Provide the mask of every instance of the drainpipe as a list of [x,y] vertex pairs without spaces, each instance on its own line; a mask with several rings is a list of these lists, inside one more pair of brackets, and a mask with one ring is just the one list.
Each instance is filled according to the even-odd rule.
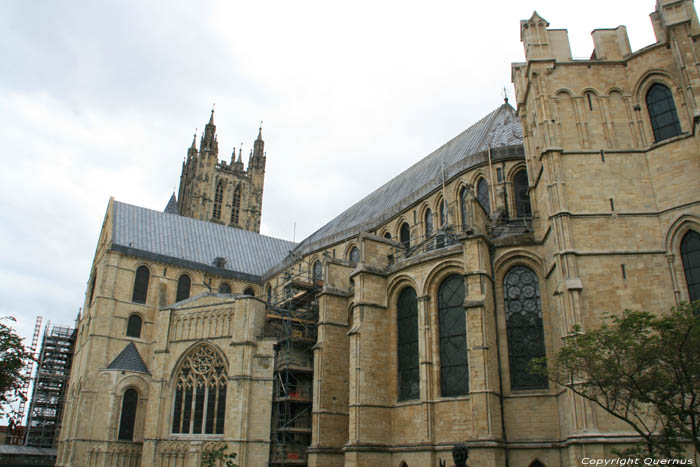
[[501,424],[503,440],[505,444],[504,448],[505,460],[505,467],[509,467],[508,447],[508,443],[504,410],[504,398],[503,383],[502,368],[500,346],[499,328],[498,323],[497,302],[495,290],[495,275],[494,260],[495,248],[490,242],[489,247],[489,256],[492,278],[492,293],[494,317],[496,330],[496,347],[498,364],[499,386],[499,398],[501,413]]

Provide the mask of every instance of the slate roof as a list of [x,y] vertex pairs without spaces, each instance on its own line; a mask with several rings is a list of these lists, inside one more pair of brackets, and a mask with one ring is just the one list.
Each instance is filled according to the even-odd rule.
[[455,166],[464,167],[464,160],[489,148],[498,148],[522,145],[523,141],[521,126],[513,107],[505,103],[460,134],[346,210],[300,243],[295,252],[302,254],[314,249],[323,247],[325,239],[337,241],[363,230],[356,227],[375,227],[405,207],[409,201],[417,200],[442,183],[442,166],[449,175],[453,174]]
[[134,343],[130,342],[124,349],[110,364],[107,368],[109,370],[121,370],[137,372],[150,374]]
[[[258,281],[262,273],[279,263],[296,245],[295,243],[236,228],[144,208],[114,201],[113,205],[114,211],[112,249],[129,255],[206,271],[223,276],[240,278],[244,280]],[[214,259],[222,256],[226,261],[223,267],[215,267]]]
[[166,206],[164,210],[165,213],[179,215],[179,209],[177,201],[174,193],[173,193]]

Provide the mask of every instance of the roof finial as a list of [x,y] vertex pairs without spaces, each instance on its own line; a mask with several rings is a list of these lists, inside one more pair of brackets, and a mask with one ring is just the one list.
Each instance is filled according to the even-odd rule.
[[263,122],[261,119],[259,129],[259,133],[257,139],[257,140],[262,141],[262,126]]
[[507,104],[508,104],[508,95],[506,87],[504,85],[503,90],[504,103]]
[[209,124],[214,124],[213,117],[214,119],[215,103],[213,103],[210,117]]
[[196,149],[196,134],[197,130],[196,128],[193,137],[193,139],[191,147],[192,149]]

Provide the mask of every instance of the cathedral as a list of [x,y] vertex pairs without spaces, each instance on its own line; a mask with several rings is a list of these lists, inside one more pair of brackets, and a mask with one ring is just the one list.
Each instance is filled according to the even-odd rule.
[[552,28],[538,12],[519,24],[526,62],[511,65],[517,109],[507,102],[343,212],[298,244],[260,234],[266,155],[261,128],[245,166],[240,152],[220,161],[213,111],[197,146],[196,136],[183,163],[179,189],[162,213],[109,199],[86,288],[58,445],[58,466],[199,467],[206,452],[227,447],[241,466],[377,467],[431,467],[450,460],[452,445],[466,443],[470,465],[486,467],[569,467],[585,465],[585,459],[613,459],[613,450],[629,447],[639,439],[631,428],[569,391],[527,371],[532,358],[554,356],[577,326],[584,331],[600,326],[604,314],[634,309],[662,312],[683,301],[700,299],[700,140],[696,133],[700,117],[700,28],[692,0],[658,0],[650,18],[657,42],[633,52],[624,26],[592,31],[594,49],[589,59],[573,59],[566,30]]

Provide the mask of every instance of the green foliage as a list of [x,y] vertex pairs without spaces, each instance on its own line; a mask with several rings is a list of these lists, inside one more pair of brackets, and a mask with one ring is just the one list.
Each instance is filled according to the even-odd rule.
[[222,464],[227,467],[238,467],[238,464],[233,463],[237,455],[236,453],[228,453],[224,452],[228,449],[225,445],[224,446],[203,452],[202,456],[201,467],[216,467]]
[[10,419],[10,424],[17,422],[20,415],[13,408],[13,404],[19,400],[22,396],[19,391],[22,386],[27,380],[29,376],[24,373],[24,368],[30,361],[32,356],[28,349],[23,345],[22,340],[17,334],[14,329],[3,321],[15,321],[14,317],[0,317],[0,418],[7,417]]
[[541,358],[531,365],[531,371],[546,375],[552,380],[596,404],[613,416],[629,424],[644,439],[643,447],[650,456],[657,455],[671,458],[681,455],[683,442],[692,441],[696,450],[700,451],[700,300],[690,304],[683,304],[669,313],[658,316],[649,312],[625,310],[622,316],[609,316],[599,329],[583,333],[578,328],[566,341],[564,346],[549,365]]

